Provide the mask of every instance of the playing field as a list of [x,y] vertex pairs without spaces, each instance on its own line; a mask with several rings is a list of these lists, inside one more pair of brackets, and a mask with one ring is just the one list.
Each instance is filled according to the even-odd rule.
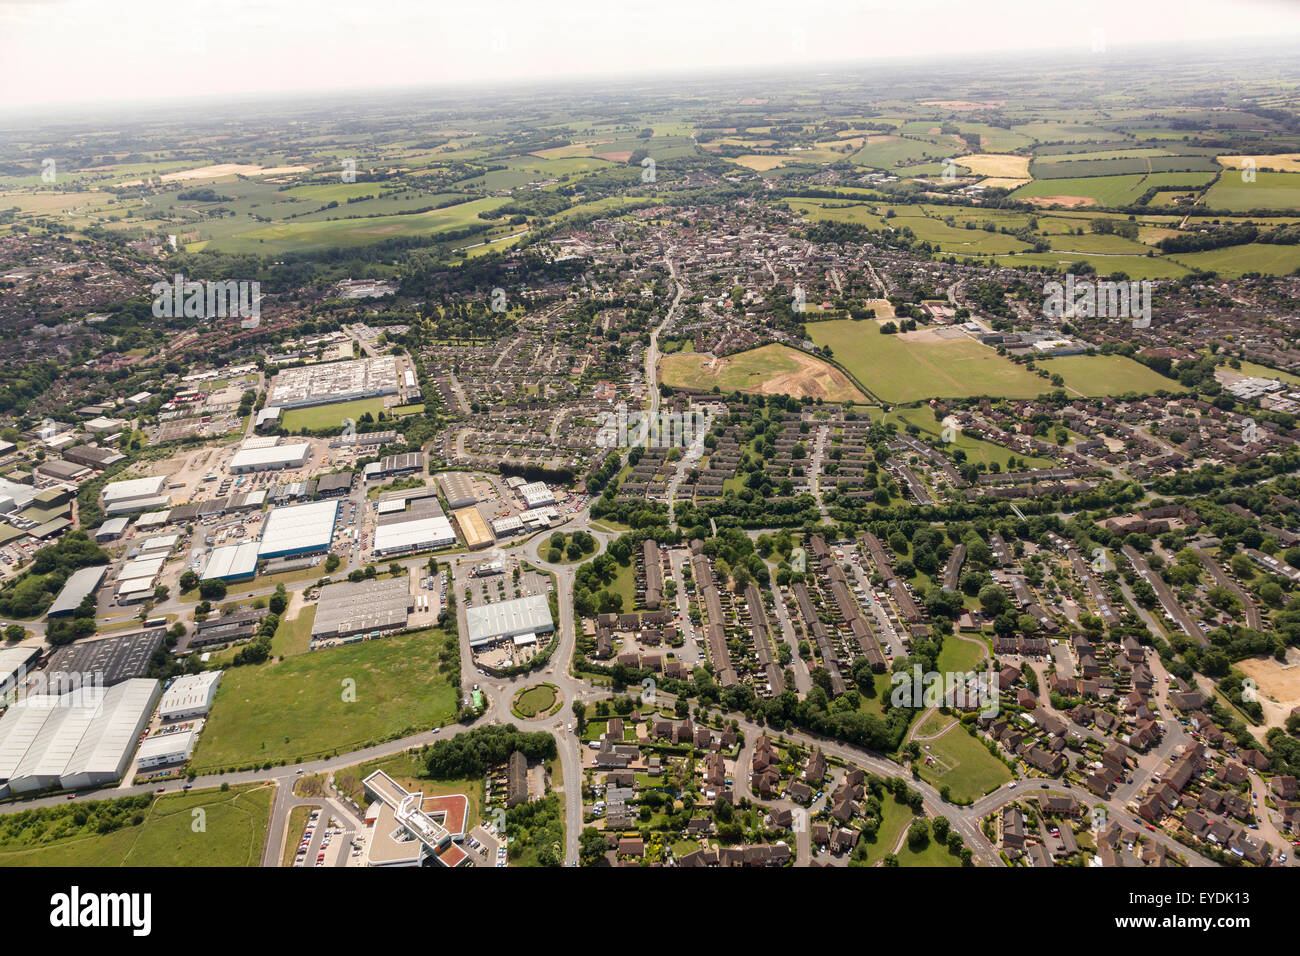
[[1177,380],[1168,378],[1132,359],[1121,355],[1079,355],[1054,358],[1039,361],[1038,366],[1054,374],[1060,374],[1066,383],[1066,391],[1089,397],[1115,396],[1130,392],[1145,395],[1161,390],[1178,393],[1187,391]]
[[992,349],[960,333],[952,338],[940,338],[933,332],[885,335],[875,321],[840,320],[807,324],[807,329],[815,344],[832,349],[832,357],[877,397],[890,403],[908,403],[938,397],[966,397],[983,395],[1016,398],[1031,398],[1050,390],[1050,384],[1029,371],[1002,357]]
[[953,800],[963,802],[976,799],[993,790],[1012,778],[1012,774],[1003,763],[992,756],[980,741],[973,737],[954,720],[951,728],[936,739],[920,742],[924,759],[916,763],[920,776],[937,788],[948,786]]
[[352,419],[354,423],[359,422],[362,416],[368,412],[375,418],[384,410],[384,398],[371,398],[347,402],[314,406],[291,410],[284,413],[282,424],[286,431],[294,432],[306,429],[315,429],[338,428],[342,426],[344,419]]
[[865,397],[843,373],[829,364],[786,346],[774,344],[720,358],[693,352],[674,353],[661,357],[660,369],[662,381],[669,386],[710,392],[715,385],[723,392],[737,391],[769,395],[786,394],[800,398],[805,396],[835,402],[866,401]]
[[264,783],[230,787],[225,793],[218,789],[162,794],[143,813],[144,821],[108,833],[74,837],[26,846],[9,843],[0,844],[0,866],[153,867],[179,867],[200,866],[249,867],[259,865],[270,814],[272,788]]
[[189,769],[201,773],[226,767],[256,766],[360,748],[368,743],[419,732],[448,723],[456,714],[458,692],[437,669],[438,652],[449,638],[439,630],[427,630],[300,654],[270,664],[227,668]]

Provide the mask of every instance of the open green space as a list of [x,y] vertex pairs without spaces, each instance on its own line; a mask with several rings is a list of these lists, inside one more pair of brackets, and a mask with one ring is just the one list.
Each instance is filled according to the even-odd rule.
[[936,739],[922,742],[922,758],[915,763],[920,776],[937,788],[949,787],[952,800],[963,802],[976,799],[1012,779],[1012,774],[1002,762],[993,757],[979,740],[972,736],[960,725],[956,725]]
[[939,397],[967,397],[981,395],[1015,398],[1031,398],[1050,390],[1047,382],[966,335],[941,340],[929,335],[918,341],[914,335],[883,334],[875,321],[834,320],[807,324],[808,335],[816,345],[831,349],[831,356],[877,397],[892,403],[909,403]]
[[423,731],[449,723],[456,715],[459,691],[439,669],[439,655],[446,644],[456,645],[456,637],[437,629],[431,629],[300,654],[272,663],[227,669],[189,769],[198,773],[233,767],[263,766],[363,747],[367,744]]
[[1139,362],[1122,355],[1077,355],[1053,358],[1040,361],[1038,367],[1063,377],[1067,390],[1089,397],[1100,396],[1114,396],[1127,393],[1150,394],[1160,390],[1181,394],[1187,390],[1177,380],[1166,377]]
[[368,413],[375,419],[384,408],[384,399],[380,397],[314,406],[284,411],[282,425],[287,432],[336,428],[342,427],[344,420],[349,418],[358,423],[362,416]]
[[[95,813],[96,803],[88,802],[29,811],[37,815],[66,810],[74,816],[47,829],[27,823],[18,833],[6,832],[0,840],[0,866],[139,867],[247,867],[259,865],[270,815],[272,788],[265,784],[248,784],[228,788],[171,793],[156,797],[147,808],[136,812],[127,824],[110,832],[83,834],[75,816],[81,814],[83,820]],[[71,831],[77,835],[59,837]]]

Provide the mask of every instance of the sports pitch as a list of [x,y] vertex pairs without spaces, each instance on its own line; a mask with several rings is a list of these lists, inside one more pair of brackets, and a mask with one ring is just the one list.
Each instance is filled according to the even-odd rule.
[[998,354],[994,350],[962,334],[952,338],[940,338],[932,332],[886,335],[881,332],[879,323],[872,321],[839,320],[807,324],[808,333],[816,345],[831,347],[832,357],[878,398],[889,403],[907,403],[939,397],[968,397],[982,395],[1015,398],[1032,398],[1051,390],[1050,383]]

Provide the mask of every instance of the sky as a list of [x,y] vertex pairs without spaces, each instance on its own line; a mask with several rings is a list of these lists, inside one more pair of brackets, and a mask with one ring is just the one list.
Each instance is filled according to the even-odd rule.
[[60,105],[351,89],[517,83],[563,78],[710,72],[760,67],[815,68],[818,64],[883,63],[899,58],[1055,50],[1122,56],[1125,47],[1300,38],[1300,0],[784,0],[483,0],[455,3],[444,0],[0,0],[0,109],[57,111]]

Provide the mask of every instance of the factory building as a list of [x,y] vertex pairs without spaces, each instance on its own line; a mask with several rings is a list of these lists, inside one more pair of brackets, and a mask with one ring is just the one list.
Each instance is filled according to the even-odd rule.
[[327,552],[332,542],[339,502],[335,499],[275,508],[269,512],[265,522],[259,554],[261,560],[279,557],[318,554]]
[[232,456],[228,470],[233,474],[285,469],[298,469],[304,467],[310,457],[310,445],[304,442],[266,447],[244,447]]
[[478,647],[508,639],[515,639],[517,643],[523,643],[522,638],[536,638],[537,634],[550,633],[555,629],[547,598],[542,595],[532,595],[511,600],[466,608],[467,623],[470,647]]
[[49,788],[70,789],[104,786],[118,782],[126,771],[139,738],[149,720],[161,691],[156,679],[131,679],[107,688],[100,686],[83,687],[62,695],[32,695],[13,704],[0,719],[0,795],[27,793]]

